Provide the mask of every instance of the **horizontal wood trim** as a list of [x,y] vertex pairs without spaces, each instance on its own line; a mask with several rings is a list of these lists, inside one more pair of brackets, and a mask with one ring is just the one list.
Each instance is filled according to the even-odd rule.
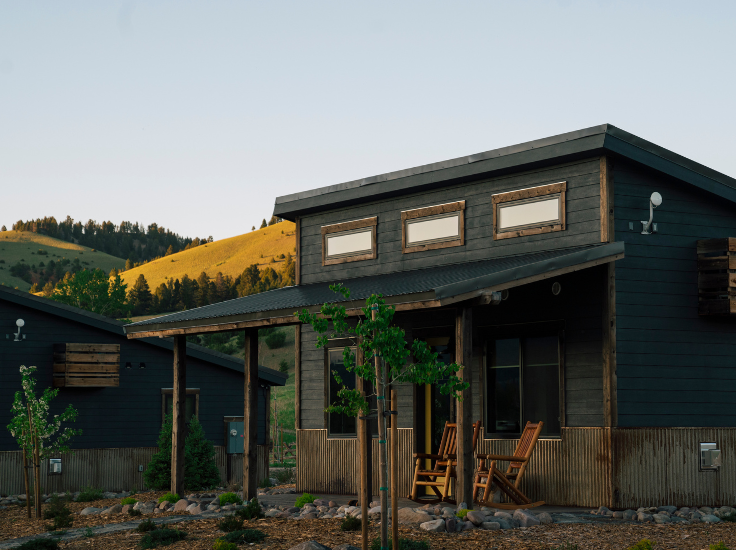
[[377,216],[363,219],[324,226],[321,227],[321,233],[323,236],[327,234],[346,231],[368,227],[375,227],[377,224]]
[[65,387],[115,387],[119,386],[119,376],[111,377],[77,377],[66,375]]
[[85,353],[68,353],[64,354],[54,354],[54,358],[60,362],[75,363],[119,363],[120,358],[120,354],[107,354]]
[[492,202],[494,205],[503,203],[513,201],[537,197],[553,194],[565,192],[567,187],[567,181],[557,183],[539,186],[530,188],[507,192],[495,194],[492,197]]
[[401,218],[402,222],[407,220],[441,214],[464,210],[465,208],[465,200],[427,207],[403,211],[401,213]]
[[[373,259],[376,257],[375,252],[372,252],[364,254],[330,259],[325,258],[323,261],[323,266],[340,264],[366,260]],[[372,236],[373,243],[373,247],[375,250],[375,235]]]
[[[200,393],[200,389],[198,388],[187,388],[186,390],[186,394],[191,395],[195,395]],[[161,390],[161,394],[164,395],[173,395],[173,388],[162,388]]]
[[66,343],[65,345],[66,352],[102,353],[120,353],[120,344],[90,344]]
[[548,233],[565,230],[564,225],[558,224],[554,224],[554,225],[530,228],[516,231],[511,231],[493,235],[495,240],[500,240],[510,238]]
[[53,368],[53,372],[62,373],[66,372],[71,374],[76,373],[99,373],[103,374],[110,373],[119,373],[119,364],[89,364],[67,363],[54,363]]
[[736,238],[722,238],[718,239],[706,239],[697,241],[697,253],[700,254],[715,252],[736,252]]
[[[464,240],[462,237],[463,231],[461,231],[461,238],[450,241],[444,241],[422,245],[404,246],[402,252],[405,253],[412,253],[453,247],[462,246],[464,245]],[[463,223],[461,218],[461,224]]]

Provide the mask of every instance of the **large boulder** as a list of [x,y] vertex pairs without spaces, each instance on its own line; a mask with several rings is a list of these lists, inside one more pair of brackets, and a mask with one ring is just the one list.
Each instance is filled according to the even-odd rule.
[[80,515],[99,515],[102,510],[101,508],[91,507],[85,507],[80,513]]
[[553,523],[553,520],[550,514],[546,512],[541,512],[537,514],[536,515],[537,519],[539,520],[541,524],[549,524]]
[[101,515],[108,515],[121,513],[123,508],[121,504],[118,504],[106,509],[101,512]]
[[197,515],[202,514],[203,511],[202,506],[200,503],[195,503],[187,507],[187,512],[188,512],[192,515]]
[[180,499],[174,506],[173,512],[182,512],[186,511],[186,510],[190,504],[193,504],[187,499]]
[[647,513],[643,511],[642,511],[638,513],[637,517],[638,521],[643,522],[652,522],[653,518],[652,514]]
[[498,523],[501,529],[511,529],[515,528],[515,527],[512,522],[504,518],[497,515],[493,517],[494,522]]
[[360,549],[347,543],[343,543],[333,548],[333,550],[360,550]]
[[427,522],[432,520],[433,518],[425,512],[417,511],[411,508],[407,507],[398,510],[398,515],[399,523],[406,524],[419,524]]
[[515,510],[512,518],[517,521],[521,527],[529,527],[539,525],[541,522],[532,513],[527,510],[519,509]]
[[496,530],[501,529],[501,526],[499,522],[491,522],[487,521],[482,523],[482,528],[486,530]]
[[663,524],[670,523],[670,517],[667,515],[663,513],[656,513],[658,514],[653,514],[652,517],[657,524]]
[[456,531],[458,523],[457,519],[454,517],[448,517],[444,520],[445,522],[445,527],[447,532],[453,533]]
[[656,508],[658,512],[666,512],[671,515],[672,514],[673,514],[677,511],[677,507],[673,506],[660,506]]
[[722,521],[721,519],[716,516],[712,514],[706,514],[700,520],[704,523],[717,523]]
[[299,544],[290,548],[289,550],[331,550],[330,548],[312,540],[310,541],[306,541]]
[[441,519],[431,520],[420,524],[420,528],[426,531],[433,532],[445,532],[445,520]]
[[468,512],[465,518],[467,521],[471,521],[474,525],[479,526],[486,520],[486,515],[485,513],[473,510]]

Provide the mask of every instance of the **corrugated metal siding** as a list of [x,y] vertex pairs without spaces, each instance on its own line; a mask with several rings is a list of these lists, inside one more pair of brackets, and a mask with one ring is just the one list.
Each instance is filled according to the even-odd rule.
[[[522,480],[522,489],[527,496],[533,500],[542,500],[551,505],[597,507],[610,502],[609,472],[610,442],[609,430],[605,428],[562,428],[562,439],[543,439],[538,441],[531,460]],[[519,440],[480,440],[478,444],[478,453],[512,455]]]
[[[110,448],[106,449],[77,449],[73,455],[62,456],[62,475],[48,476],[48,461],[42,461],[41,472],[42,493],[54,492],[77,491],[86,486],[91,486],[108,491],[139,490],[144,489],[143,474],[137,470],[140,464],[146,467],[157,448]],[[0,452],[0,494],[17,494],[24,493],[23,465],[20,451]],[[216,461],[224,484],[226,479],[227,461],[231,460],[230,481],[242,484],[242,455],[227,455],[222,446],[216,446]],[[268,446],[258,446],[258,480],[268,477]]]
[[[356,495],[359,491],[360,477],[359,445],[357,439],[340,439],[327,437],[327,430],[317,429],[315,430],[297,430],[297,473],[296,490],[317,493]],[[411,454],[412,450],[412,429],[399,429],[399,495],[404,496],[410,493],[412,474]],[[377,496],[379,487],[379,445],[377,439],[373,439],[372,449],[373,471],[373,494]]]
[[[736,500],[736,464],[734,460],[736,445],[736,428],[620,428],[613,431],[614,453],[615,506],[625,508],[660,505],[695,506],[733,505]],[[699,472],[699,442],[717,442],[722,452],[722,468],[717,472]]]

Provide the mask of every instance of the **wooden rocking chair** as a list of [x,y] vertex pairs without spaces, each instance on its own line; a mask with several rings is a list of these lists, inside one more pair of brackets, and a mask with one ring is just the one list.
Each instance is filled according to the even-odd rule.
[[[450,480],[457,477],[456,471],[457,463],[457,424],[446,422],[440,446],[437,454],[416,453],[412,454],[416,462],[412,490],[408,498],[418,503],[429,504],[444,502],[455,503],[455,499],[450,496]],[[473,432],[472,449],[474,454],[480,430],[481,422],[477,421],[473,426]],[[430,487],[434,495],[419,495],[419,487]],[[422,469],[422,462],[427,459],[434,460],[434,466],[430,469]]]
[[[477,458],[481,461],[475,476],[473,494],[473,501],[485,506],[502,509],[523,509],[536,507],[544,504],[544,501],[532,502],[519,488],[520,482],[528,464],[544,423],[540,421],[536,423],[527,422],[513,456],[485,454],[478,454]],[[494,484],[513,502],[509,503],[502,503],[492,502],[493,496],[492,487]],[[496,468],[496,461],[508,461],[509,465],[505,473]],[[483,495],[481,499],[478,498],[479,489],[483,489]]]

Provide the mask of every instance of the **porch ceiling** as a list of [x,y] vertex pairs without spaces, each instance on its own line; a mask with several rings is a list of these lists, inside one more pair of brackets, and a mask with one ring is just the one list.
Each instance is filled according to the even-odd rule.
[[[381,294],[399,310],[439,307],[474,298],[486,293],[514,287],[620,259],[624,256],[624,242],[617,242],[541,252],[481,261],[357,278],[346,280],[287,287],[159,317],[124,326],[128,338],[132,338],[240,330],[248,327],[298,324],[294,312],[304,308],[317,312],[324,302],[341,302],[353,313],[358,313],[368,297],[374,294]],[[328,288],[334,282],[341,282],[351,291],[351,300],[343,300]]]

